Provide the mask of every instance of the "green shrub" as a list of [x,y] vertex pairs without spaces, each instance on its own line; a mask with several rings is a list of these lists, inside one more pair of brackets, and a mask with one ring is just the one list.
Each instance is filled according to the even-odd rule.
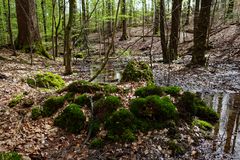
[[58,97],[51,97],[44,102],[43,107],[42,115],[45,117],[48,117],[52,115],[57,112],[59,108],[63,107],[65,100],[64,96],[60,96]]
[[67,92],[64,97],[65,100],[69,102],[73,102],[75,98],[75,93],[73,92]]
[[14,107],[22,101],[24,95],[22,93],[15,96],[15,97],[11,99],[8,105],[10,107]]
[[117,111],[116,111],[106,120],[105,125],[105,126],[108,131],[108,138],[115,141],[119,140],[122,141],[133,141],[135,140],[135,136],[133,133],[136,129],[135,118],[134,116],[129,110],[125,109],[121,109]]
[[177,86],[169,86],[165,87],[162,87],[162,89],[166,94],[170,94],[172,96],[176,96],[180,94],[181,88]]
[[92,148],[97,148],[95,149],[99,148],[102,148],[104,144],[104,141],[100,138],[95,138],[91,141],[90,146]]
[[75,104],[69,104],[60,115],[54,120],[54,124],[57,126],[66,130],[69,132],[74,133],[81,133],[79,132],[83,129],[86,117],[85,118],[84,114],[80,108],[80,106]]
[[41,115],[41,108],[39,107],[36,107],[32,108],[32,115],[31,116],[33,120],[34,120],[38,119]]
[[84,106],[85,105],[89,107],[90,109],[91,107],[91,103],[90,99],[87,94],[83,94],[77,97],[76,98],[74,102],[75,103],[81,106]]
[[212,130],[213,129],[213,125],[212,125],[209,123],[205,121],[201,120],[195,119],[192,123],[193,126],[197,126],[202,129],[205,130]]
[[131,112],[139,118],[153,121],[163,121],[177,118],[177,112],[176,108],[169,98],[167,97],[160,98],[159,96],[153,95],[154,96],[149,96],[145,98],[139,98],[133,99],[130,103],[130,108]]
[[146,63],[142,62],[130,61],[127,65],[123,73],[122,77],[121,82],[129,82],[134,81],[132,82],[147,81],[153,81],[153,76],[152,72],[150,68]]
[[56,88],[58,89],[64,87],[65,83],[63,79],[59,75],[51,73],[52,72],[47,72],[45,73],[40,73],[35,75],[34,78],[28,78],[27,81],[28,84],[33,87],[48,88]]
[[15,152],[11,152],[5,153],[7,152],[3,152],[1,153],[0,151],[0,160],[22,160],[22,156]]
[[104,97],[100,99],[94,103],[94,108],[93,112],[95,117],[99,120],[102,121],[106,119],[110,114],[117,110],[117,108],[119,108],[123,106],[123,105],[120,98],[115,96],[106,96],[108,97]]
[[141,97],[144,98],[151,95],[156,95],[161,96],[163,95],[163,91],[161,87],[154,85],[150,85],[145,87],[139,88],[135,91],[135,96]]

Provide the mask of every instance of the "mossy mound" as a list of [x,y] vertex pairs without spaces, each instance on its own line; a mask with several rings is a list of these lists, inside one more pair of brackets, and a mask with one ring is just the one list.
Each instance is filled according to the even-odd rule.
[[175,106],[168,97],[159,98],[161,97],[154,95],[153,96],[149,96],[145,98],[138,98],[131,100],[130,105],[130,109],[133,114],[138,118],[153,121],[165,121],[175,119],[177,118],[178,113]]
[[37,119],[41,116],[42,112],[40,107],[38,105],[37,107],[33,107],[32,109],[32,113],[31,116],[33,120],[36,120]]
[[206,105],[207,104],[203,102],[201,98],[199,98],[196,94],[188,92],[184,92],[179,101],[179,110],[181,111],[182,117],[184,117],[188,118],[194,116],[196,116],[203,120],[213,123],[215,123],[219,120],[219,116],[217,112],[216,112],[211,108]]
[[22,92],[21,94],[19,94],[12,98],[8,104],[9,107],[14,107],[20,103],[23,99],[24,95]]
[[101,121],[105,120],[108,116],[119,108],[121,108],[123,105],[120,98],[115,96],[106,96],[108,97],[104,97],[100,99],[94,103],[94,108],[93,113],[96,119],[100,120]]
[[94,138],[91,142],[90,144],[90,148],[93,148],[98,149],[103,147],[104,143],[103,139],[99,138]]
[[119,88],[117,86],[108,84],[104,84],[92,83],[87,81],[81,80],[77,81],[76,81],[68,85],[67,88],[64,89],[67,90],[70,92],[79,93],[83,94],[84,93],[95,93],[99,91],[104,92],[109,94],[110,93],[114,93],[119,91]]
[[162,89],[165,93],[170,95],[173,96],[178,96],[179,95],[181,90],[182,90],[180,87],[176,86],[169,86],[165,87],[162,87]]
[[52,72],[47,72],[45,73],[40,73],[35,75],[34,78],[28,78],[27,81],[28,84],[33,87],[48,88],[56,88],[58,89],[64,87],[65,83],[63,79],[59,75],[51,73]]
[[185,148],[179,143],[175,140],[170,140],[169,142],[168,140],[168,145],[170,150],[172,150],[172,155],[174,156],[183,155],[185,152]]
[[213,125],[205,121],[197,119],[195,119],[192,123],[193,126],[197,126],[201,129],[206,130],[212,130],[213,129]]
[[75,99],[75,93],[73,92],[68,92],[64,95],[64,99],[68,102],[73,102]]
[[161,87],[154,85],[149,85],[149,86],[138,88],[135,92],[135,96],[141,97],[144,98],[151,95],[155,95],[162,96],[164,93],[162,87]]
[[64,96],[60,96],[58,97],[51,97],[44,102],[43,107],[42,114],[44,117],[48,117],[52,115],[57,112],[59,108],[63,107],[65,100]]
[[80,105],[81,106],[85,106],[85,105],[89,107],[90,109],[91,107],[91,103],[90,98],[87,94],[83,94],[79,96],[75,98],[75,99],[74,103]]
[[73,54],[73,57],[77,59],[83,59],[85,57],[85,53],[81,52]]
[[9,153],[5,152],[0,152],[0,160],[22,160],[22,156],[15,152],[7,152]]
[[144,81],[148,81],[152,82],[153,80],[153,76],[152,72],[150,68],[146,63],[142,62],[130,61],[127,65],[123,73],[122,77],[121,82],[135,82]]
[[124,141],[134,141],[135,139],[135,137],[133,133],[136,129],[135,118],[134,116],[129,110],[125,109],[121,109],[117,111],[116,111],[106,120],[105,125],[105,126],[108,131],[108,138],[115,141],[119,140]]
[[79,132],[83,129],[85,122],[86,118],[82,110],[81,110],[79,105],[73,104],[69,104],[60,115],[54,120],[54,124],[57,126],[66,130],[69,132],[74,133],[81,133]]

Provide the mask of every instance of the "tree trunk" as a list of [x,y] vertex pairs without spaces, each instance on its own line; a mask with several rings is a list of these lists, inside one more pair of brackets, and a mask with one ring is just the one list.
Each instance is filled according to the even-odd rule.
[[46,25],[47,27],[46,20],[46,0],[42,0],[41,3],[42,14],[43,22],[44,32],[45,42],[47,42],[47,29]]
[[154,23],[153,34],[157,34],[159,31],[159,25],[160,11],[160,3],[159,5],[160,1],[161,0],[155,0],[155,10],[154,19]]
[[13,54],[15,57],[17,55],[15,49],[15,45],[13,39],[12,31],[11,20],[11,9],[10,5],[11,7],[10,0],[8,0],[8,31],[10,39],[11,46],[13,50],[14,53]]
[[181,6],[182,0],[173,0],[172,11],[172,20],[171,29],[170,42],[168,52],[169,52],[170,60],[170,61],[175,60],[177,59],[178,53],[177,54],[178,50],[179,33],[180,22],[181,10]]
[[202,20],[200,21],[198,21],[197,24],[196,31],[193,33],[197,35],[194,36],[194,48],[192,58],[192,64],[195,65],[205,66],[206,64],[205,51],[206,53],[206,43],[208,30],[210,22],[210,17],[212,0],[202,0],[201,3],[201,9],[198,18]]
[[107,9],[107,15],[108,19],[107,24],[107,28],[106,32],[108,35],[109,36],[113,35],[112,34],[113,29],[111,28],[113,28],[112,23],[112,2],[109,0],[107,0],[107,7],[106,5]]
[[49,58],[50,57],[46,52],[42,44],[38,25],[37,20],[36,13],[36,9],[35,0],[16,0],[16,10],[17,16],[18,30],[18,34],[16,47],[19,49],[29,49],[34,51],[37,52],[37,53]]
[[126,0],[122,0],[121,10],[123,18],[122,16],[122,35],[120,39],[121,40],[127,40],[128,37],[127,32],[127,25],[126,10]]
[[227,12],[227,16],[226,14],[227,18],[232,19],[233,17],[234,1],[235,0],[229,0],[228,8]]
[[76,4],[76,0],[69,0],[69,17],[68,24],[67,24],[65,33],[66,33],[65,39],[66,45],[66,61],[65,70],[65,74],[68,75],[72,73],[72,69],[71,58],[72,57],[71,53],[72,49],[71,40],[71,32],[72,26],[74,19],[74,9]]
[[186,18],[185,25],[189,25],[190,23],[189,22],[190,16],[191,4],[191,0],[188,0],[188,5]]
[[164,63],[168,63],[169,61],[169,57],[167,53],[167,45],[165,31],[165,0],[160,0],[160,30],[161,44],[163,56],[163,59]]

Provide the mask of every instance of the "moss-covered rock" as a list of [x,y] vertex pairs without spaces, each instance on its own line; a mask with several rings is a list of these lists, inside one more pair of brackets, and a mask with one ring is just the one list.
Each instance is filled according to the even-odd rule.
[[91,107],[91,103],[90,98],[87,94],[83,94],[79,96],[75,98],[75,99],[74,103],[80,105],[81,106],[85,106],[85,105],[89,107],[90,109]]
[[24,95],[25,94],[21,93],[12,98],[8,104],[9,107],[14,107],[20,103],[23,99]]
[[108,116],[119,108],[121,108],[123,105],[120,98],[115,96],[106,96],[108,97],[104,97],[100,99],[94,103],[94,108],[93,113],[96,119],[100,120],[101,121],[105,120]]
[[83,59],[85,57],[85,53],[81,52],[73,54],[73,57],[77,59]]
[[75,93],[73,92],[68,92],[64,95],[64,99],[68,102],[73,102],[75,99]]
[[203,102],[201,98],[196,95],[196,94],[188,92],[184,92],[179,101],[179,109],[182,115],[182,117],[188,117],[188,118],[192,116],[196,116],[203,120],[205,120],[212,123],[216,123],[218,121],[219,117],[218,113],[216,112],[211,108],[206,105],[207,104]]
[[127,65],[123,73],[122,77],[121,82],[132,82],[147,81],[153,81],[153,76],[152,72],[150,68],[146,63],[142,62],[130,61]]
[[205,121],[197,119],[195,119],[192,123],[193,126],[197,126],[201,129],[206,130],[212,130],[213,129],[213,125]]
[[181,90],[182,90],[180,87],[176,86],[169,86],[165,87],[162,87],[162,89],[166,94],[170,94],[172,96],[178,96],[179,95]]
[[22,160],[22,156],[15,152],[0,152],[0,160]]
[[141,97],[144,98],[151,95],[155,95],[162,96],[164,93],[162,87],[161,87],[154,85],[149,85],[149,86],[138,88],[135,92],[135,96]]
[[58,89],[64,87],[65,83],[63,79],[59,75],[51,73],[52,72],[47,72],[45,73],[40,73],[35,75],[34,78],[28,78],[27,81],[28,84],[33,87],[48,88],[56,88]]
[[105,125],[105,126],[108,131],[108,138],[115,141],[117,140],[126,141],[133,141],[135,140],[135,136],[133,133],[136,129],[135,118],[134,116],[129,110],[125,109],[121,109],[117,111],[116,111],[106,120]]
[[85,122],[86,118],[84,114],[79,105],[73,104],[69,104],[60,115],[54,120],[54,124],[59,127],[64,129],[69,132],[74,133],[81,133],[79,132],[83,129]]
[[149,96],[145,98],[139,98],[133,99],[130,103],[130,109],[133,114],[139,118],[153,121],[164,121],[174,119],[178,118],[177,117],[178,113],[175,106],[168,97],[159,98],[161,97],[154,95],[153,96]]
[[36,120],[41,116],[42,112],[40,107],[38,106],[34,107],[33,106],[32,111],[31,118],[34,120]]
[[183,155],[185,152],[185,148],[179,143],[175,140],[172,140],[168,141],[168,146],[170,150],[172,150],[173,157],[174,156]]
[[60,96],[58,97],[51,97],[44,102],[43,107],[42,114],[44,117],[48,117],[52,115],[57,112],[59,108],[63,107],[65,100],[64,96]]
[[91,141],[90,146],[91,148],[98,149],[103,147],[104,143],[103,139],[99,138],[95,138]]
[[96,135],[100,129],[101,122],[99,120],[95,119],[91,119],[89,122],[89,125],[90,129],[89,129],[91,133],[92,138],[93,137],[96,136]]

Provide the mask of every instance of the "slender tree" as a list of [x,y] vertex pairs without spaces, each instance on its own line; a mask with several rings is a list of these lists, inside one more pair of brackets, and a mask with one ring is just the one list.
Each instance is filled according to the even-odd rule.
[[10,5],[11,7],[10,0],[8,0],[8,30],[11,46],[12,48],[14,53],[13,54],[15,57],[17,55],[15,50],[15,46],[13,38],[12,30],[11,19],[11,9]]
[[206,60],[205,56],[206,48],[207,35],[210,22],[210,20],[212,0],[201,0],[201,7],[198,19],[201,19],[201,21],[198,20],[196,30],[194,33],[195,34],[194,39],[194,47],[192,55],[192,64],[195,65],[205,66],[206,64]]
[[42,16],[43,23],[44,33],[45,40],[47,43],[47,27],[46,12],[46,0],[41,0],[41,4]]
[[227,13],[226,17],[230,19],[234,18],[233,17],[234,1],[235,0],[229,0],[228,6]]
[[154,0],[155,2],[155,7],[154,20],[154,24],[153,33],[156,34],[157,34],[159,30],[159,26],[160,22],[159,23],[160,19],[160,0]]
[[127,21],[126,14],[127,16],[126,9],[126,0],[122,0],[121,3],[122,1],[121,6],[122,17],[123,15],[122,20],[122,35],[120,39],[121,40],[127,40],[128,37],[127,32]]
[[163,56],[163,59],[164,63],[168,63],[169,62],[169,58],[167,57],[169,57],[167,53],[167,44],[165,30],[165,0],[160,0],[160,32],[161,44]]

